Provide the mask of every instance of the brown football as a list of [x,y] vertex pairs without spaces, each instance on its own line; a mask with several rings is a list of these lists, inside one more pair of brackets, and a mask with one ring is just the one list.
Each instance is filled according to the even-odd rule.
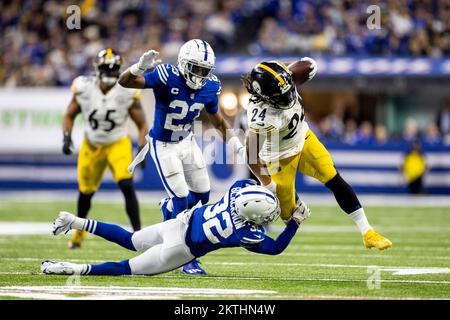
[[296,84],[300,85],[304,83],[309,80],[309,76],[311,63],[307,61],[302,61],[298,60],[288,65],[288,69],[292,72],[293,79]]

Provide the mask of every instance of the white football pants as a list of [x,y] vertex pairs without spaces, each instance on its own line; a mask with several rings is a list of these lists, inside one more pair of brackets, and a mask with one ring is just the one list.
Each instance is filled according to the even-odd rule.
[[192,133],[180,142],[165,142],[156,140],[152,138],[149,139],[150,148],[150,152],[155,164],[164,187],[171,198],[175,196],[181,198],[187,197],[190,191],[198,193],[210,192],[210,183],[206,165],[201,149],[198,146]]
[[186,212],[177,216],[177,218],[168,220],[145,228],[133,234],[132,239],[133,244],[137,251],[141,251],[143,253],[129,260],[130,269],[133,275],[152,275],[167,272],[175,269],[189,262],[195,258],[191,253],[185,242],[186,230],[187,232],[190,212]]

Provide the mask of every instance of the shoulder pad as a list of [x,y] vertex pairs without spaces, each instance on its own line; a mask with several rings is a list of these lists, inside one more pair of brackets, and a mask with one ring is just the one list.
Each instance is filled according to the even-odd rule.
[[95,81],[95,77],[91,76],[79,76],[75,78],[72,83],[71,88],[72,93],[76,95],[83,93],[86,89],[87,87]]
[[207,83],[208,89],[208,91],[212,91],[213,92],[217,94],[215,95],[220,95],[221,91],[221,83],[217,76],[213,74],[210,78]]
[[169,78],[172,71],[173,66],[169,64],[160,64],[154,68],[155,72],[157,72],[158,76],[160,80],[163,84],[167,84],[167,82]]

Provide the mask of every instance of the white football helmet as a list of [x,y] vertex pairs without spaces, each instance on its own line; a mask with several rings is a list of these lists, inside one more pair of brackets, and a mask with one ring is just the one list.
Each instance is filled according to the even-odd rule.
[[191,88],[197,90],[203,87],[211,76],[215,65],[215,55],[210,45],[205,40],[194,39],[184,43],[180,50],[178,55],[177,68],[186,80],[186,84]]
[[258,225],[261,225],[265,223],[270,223],[276,220],[279,216],[281,211],[278,198],[269,190],[261,186],[254,185],[242,188],[238,193],[235,199],[235,203],[236,213],[244,219],[244,220],[252,222]]

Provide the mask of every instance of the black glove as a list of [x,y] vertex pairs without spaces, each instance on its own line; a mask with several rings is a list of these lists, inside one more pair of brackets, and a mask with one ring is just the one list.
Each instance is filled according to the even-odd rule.
[[[139,165],[140,168],[142,169],[146,168],[146,158],[144,158],[144,159]],[[145,144],[140,146],[138,148],[138,154],[145,146]]]
[[63,154],[68,155],[72,154],[73,153],[72,148],[72,142],[70,133],[64,133],[63,141],[63,145],[62,150]]

